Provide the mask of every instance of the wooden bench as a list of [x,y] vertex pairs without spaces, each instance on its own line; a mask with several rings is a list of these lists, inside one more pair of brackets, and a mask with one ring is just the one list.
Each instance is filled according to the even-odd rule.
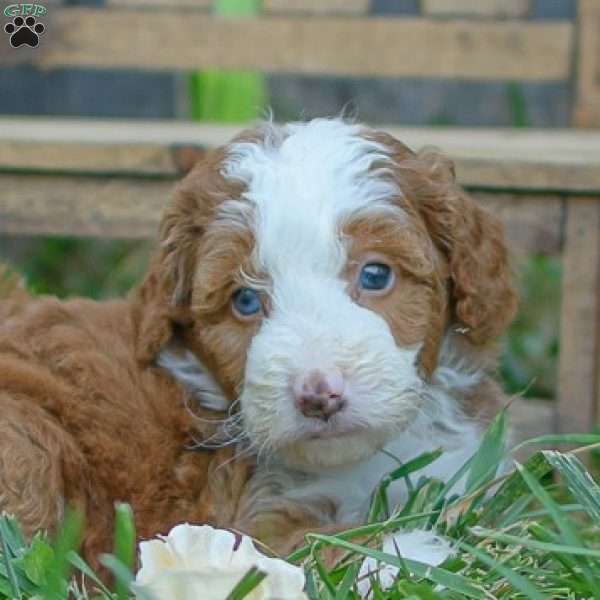
[[[269,72],[360,76],[425,77],[522,81],[571,81],[574,95],[573,124],[600,125],[600,3],[595,0],[578,0],[578,23],[566,21],[533,22],[517,18],[505,19],[487,15],[477,21],[459,18],[435,18],[444,0],[426,0],[427,16],[404,18],[367,17],[368,0],[265,0],[262,16],[231,19],[210,14],[210,1],[172,0],[166,9],[164,0],[108,0],[108,7],[100,9],[66,7],[50,2],[45,37],[39,49],[0,50],[0,64],[28,63],[42,68],[73,67],[154,69],[256,69]],[[600,418],[600,131],[567,131],[427,129],[385,127],[413,147],[435,145],[454,157],[460,182],[503,219],[516,257],[535,252],[560,257],[564,266],[560,338],[559,397],[556,403],[515,402],[516,420],[528,435],[550,430],[587,432]],[[161,210],[174,180],[186,169],[189,147],[205,148],[227,141],[240,128],[180,122],[131,122],[1,117],[0,122],[0,234],[58,234],[123,238],[153,237]],[[493,0],[485,0],[478,8],[494,5]]]

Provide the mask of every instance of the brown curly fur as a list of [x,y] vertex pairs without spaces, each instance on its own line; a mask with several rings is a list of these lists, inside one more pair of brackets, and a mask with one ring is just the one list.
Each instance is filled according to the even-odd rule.
[[[198,407],[188,411],[188,393],[153,362],[161,348],[173,337],[194,352],[214,375],[231,401],[243,378],[245,351],[258,324],[234,319],[227,305],[241,264],[250,273],[253,265],[246,264],[254,243],[248,229],[222,226],[215,222],[215,212],[224,199],[238,197],[243,189],[220,176],[224,148],[206,154],[178,187],[162,219],[158,247],[144,282],[126,300],[101,303],[78,299],[63,302],[51,297],[28,299],[12,285],[9,298],[0,303],[0,509],[16,514],[29,534],[41,528],[55,531],[67,505],[75,505],[88,515],[83,552],[94,564],[97,553],[110,550],[114,501],[126,501],[132,505],[140,539],[167,532],[176,523],[186,521],[236,528],[259,535],[266,543],[285,550],[296,533],[319,525],[334,509],[324,506],[319,516],[296,505],[284,503],[261,515],[254,510],[258,492],[249,484],[253,471],[252,459],[233,459],[234,449],[190,450],[190,445],[215,433],[209,420],[220,416]],[[502,332],[514,314],[516,303],[500,224],[465,195],[456,184],[450,162],[435,153],[414,154],[388,135],[369,133],[394,148],[397,167],[393,174],[403,193],[398,201],[410,218],[412,237],[404,232],[399,246],[397,232],[387,222],[349,223],[346,233],[354,239],[351,251],[358,255],[368,250],[396,253],[408,283],[397,296],[374,302],[373,308],[385,316],[399,340],[426,339],[421,359],[424,372],[433,372],[443,331],[451,324],[467,328],[465,352],[479,352]],[[485,405],[497,390],[468,401]],[[378,238],[379,248],[369,245]]]

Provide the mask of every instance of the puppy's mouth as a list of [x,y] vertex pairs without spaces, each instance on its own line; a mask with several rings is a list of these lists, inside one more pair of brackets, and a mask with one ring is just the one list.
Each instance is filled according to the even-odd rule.
[[327,439],[350,437],[351,436],[363,432],[366,428],[356,426],[355,427],[335,428],[324,429],[322,430],[310,432],[301,437],[306,440]]

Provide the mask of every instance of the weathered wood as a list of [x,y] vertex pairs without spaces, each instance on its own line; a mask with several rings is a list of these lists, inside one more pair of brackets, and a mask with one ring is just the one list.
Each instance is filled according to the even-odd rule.
[[10,234],[51,234],[106,237],[111,238],[145,238],[154,236],[162,208],[166,202],[173,186],[169,181],[139,179],[32,175],[14,175],[0,174],[0,232]]
[[[63,234],[83,236],[126,237],[136,238],[153,236],[161,208],[168,197],[173,184],[172,180],[115,177],[0,173],[0,233],[25,234]],[[474,196],[504,221],[511,249],[517,258],[531,252],[555,254],[560,251],[561,229],[561,201],[554,197],[496,195],[487,193]]]
[[[517,263],[525,259],[533,253],[555,256],[561,255],[562,247],[562,233],[564,213],[564,202],[561,197],[554,195],[529,196],[520,194],[486,193],[477,192],[472,195],[483,205],[503,221],[508,245],[514,258]],[[597,203],[600,207],[600,196]]]
[[[0,118],[0,170],[26,170],[123,174],[134,173],[173,176],[180,170],[173,154],[173,148],[192,146],[213,147],[227,142],[240,130],[240,126],[221,126],[183,122],[127,121],[101,121],[70,119]],[[428,145],[440,148],[455,160],[460,183],[472,188],[488,188],[496,190],[553,190],[569,193],[600,193],[600,132],[475,130],[451,128],[441,129],[383,127],[388,131],[415,149]]]
[[453,16],[486,17],[490,18],[497,17],[508,17],[513,18],[524,17],[528,14],[529,8],[529,0],[422,0],[422,9],[425,14],[436,16]]
[[[276,72],[371,76],[459,77],[464,79],[563,80],[569,77],[573,27],[569,22],[529,22],[523,21],[481,22],[475,28],[471,22],[409,19],[334,17],[322,18],[299,17],[221,18],[196,12],[138,11],[64,8],[53,11],[52,22],[43,44],[27,58],[42,67],[90,66],[109,68],[191,69],[209,68],[262,70]],[[105,33],[110,31],[110,44]]]
[[265,13],[284,14],[310,14],[314,15],[335,14],[346,14],[359,15],[367,13],[369,6],[369,0],[264,0],[263,5],[263,9]]
[[109,7],[120,8],[135,8],[137,9],[156,8],[168,10],[188,10],[209,9],[213,4],[213,0],[104,0]]
[[572,197],[567,201],[565,246],[563,260],[563,269],[559,373],[559,397],[557,411],[557,429],[563,432],[588,431],[596,419],[597,363],[600,347],[600,202],[590,202],[588,198]]
[[[543,400],[531,398],[515,398],[512,402],[508,411],[512,428],[511,443],[515,445],[520,442],[554,432],[555,406],[555,402],[547,400]],[[526,448],[517,456],[518,460],[531,454],[532,448]]]
[[578,57],[577,70],[576,104],[574,114],[574,124],[583,127],[600,127],[600,2],[596,0],[579,0],[578,6],[577,53]]

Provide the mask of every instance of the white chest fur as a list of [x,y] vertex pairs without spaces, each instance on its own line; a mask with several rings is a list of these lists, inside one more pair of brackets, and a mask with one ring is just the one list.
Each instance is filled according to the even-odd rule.
[[[338,507],[336,522],[345,523],[357,521],[365,516],[372,493],[385,475],[404,463],[426,452],[442,448],[444,452],[438,459],[423,469],[416,472],[415,477],[433,477],[443,481],[450,479],[477,449],[481,439],[481,424],[464,419],[461,423],[454,423],[452,429],[431,425],[427,428],[418,426],[399,435],[385,446],[384,451],[378,453],[368,460],[348,468],[316,474],[311,474],[304,480],[285,492],[285,496],[291,499],[309,502],[313,499],[326,498],[333,500]],[[390,505],[394,507],[404,502],[407,496],[405,483],[401,480],[393,483],[388,490]],[[456,491],[461,488],[462,482],[457,482]],[[276,474],[271,470],[271,478]]]

